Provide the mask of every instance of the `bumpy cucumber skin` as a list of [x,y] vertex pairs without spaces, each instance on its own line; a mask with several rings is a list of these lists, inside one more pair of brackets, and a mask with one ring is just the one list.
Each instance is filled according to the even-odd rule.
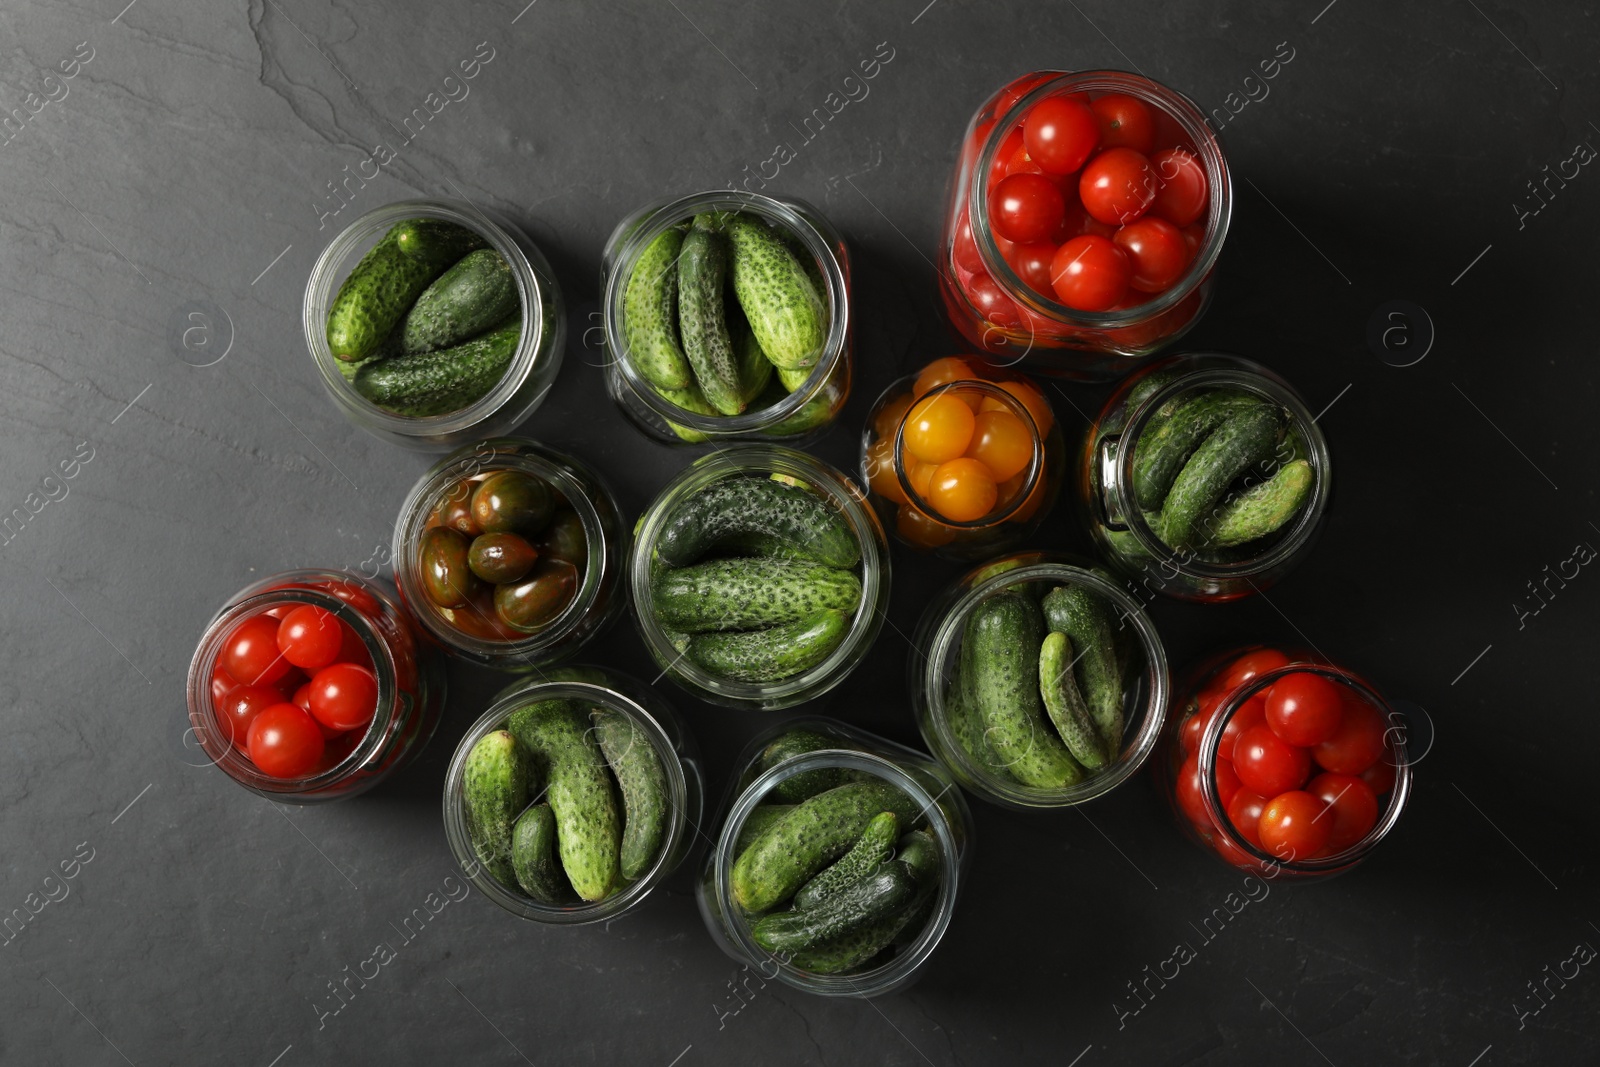
[[744,408],[736,360],[725,317],[723,291],[728,252],[724,239],[702,222],[699,216],[683,240],[679,256],[678,310],[682,344],[685,355],[705,398],[723,415],[738,415]]
[[625,335],[627,358],[644,378],[659,389],[684,390],[693,384],[693,374],[679,340],[677,313],[678,301],[678,259],[684,235],[679,228],[669,228],[652,240],[635,263],[624,292]]
[[1044,637],[1039,605],[1020,593],[999,592],[975,606],[968,622],[964,641],[971,643],[969,663],[977,712],[995,754],[1020,783],[1039,788],[1058,788],[1079,782],[1084,773],[1045,718],[1038,682],[1038,655]]
[[486,247],[488,242],[482,235],[471,229],[447,220],[428,218],[414,218],[399,222],[389,231],[400,251],[409,257],[436,264],[439,271],[473,251]]
[[658,623],[676,630],[692,633],[726,630],[762,629],[806,619],[828,609],[853,614],[861,599],[860,579],[851,571],[832,568],[810,561],[747,557],[715,560],[660,572],[653,583],[652,604]]
[[567,903],[572,898],[572,892],[560,864],[555,815],[548,804],[540,803],[529,807],[518,817],[513,827],[511,859],[517,885],[532,898],[544,904],[555,905]]
[[464,408],[489,392],[506,373],[521,338],[521,317],[513,317],[500,327],[483,336],[451,348],[381,360],[364,365],[355,377],[354,387],[365,399],[399,414],[420,417],[444,414]]
[[860,546],[841,517],[823,500],[811,492],[767,478],[733,476],[714,483],[683,502],[664,524],[655,546],[656,556],[668,566],[685,566],[698,560],[714,544],[735,534],[760,533],[781,539],[820,563],[839,568],[852,568],[861,560]]
[[1184,399],[1170,416],[1147,425],[1136,446],[1133,467],[1133,484],[1136,498],[1141,508],[1147,510],[1159,509],[1187,460],[1207,436],[1234,414],[1248,408],[1267,406],[1263,400],[1248,394],[1218,390]]
[[604,758],[589,729],[588,720],[566,700],[546,700],[520,708],[509,716],[507,728],[532,755],[535,765],[546,775],[546,799],[556,816],[561,864],[576,893],[588,902],[605,898],[617,887],[620,859],[621,818]]
[[1081,586],[1068,584],[1058,587],[1045,596],[1041,606],[1049,629],[1067,636],[1071,643],[1076,677],[1082,681],[1080,691],[1107,754],[1114,759],[1121,750],[1124,725],[1122,675],[1118,665],[1117,649],[1109,606],[1096,594]]
[[1204,521],[1204,544],[1208,547],[1230,547],[1249,543],[1278,530],[1297,514],[1309,498],[1315,477],[1311,465],[1305,459],[1296,459],[1281,467],[1272,478],[1240,494],[1217,511],[1213,521]]
[[774,952],[796,952],[884,920],[910,904],[916,893],[916,886],[905,863],[889,862],[849,884],[836,894],[808,909],[773,913],[757,921],[751,928],[752,938],[762,947]]
[[659,850],[666,826],[667,788],[665,772],[660,758],[645,732],[629,717],[609,709],[593,708],[591,713],[600,747],[621,789],[625,814],[620,850],[620,869],[624,879],[635,880],[646,871]]
[[[789,758],[820,750],[853,747],[847,743],[814,731],[798,729],[786,732],[768,743],[759,754],[757,766],[762,773]],[[788,803],[799,803],[813,796],[851,780],[854,773],[844,768],[819,768],[794,775],[774,787],[773,795]]]
[[730,679],[754,682],[778,681],[801,673],[823,662],[844,639],[851,625],[851,616],[839,611],[823,611],[807,618],[757,631],[697,634],[690,636],[686,656],[711,673]]
[[910,904],[885,918],[858,928],[843,935],[820,942],[790,956],[791,965],[814,973],[835,974],[853,970],[870,961],[885,949],[913,931],[919,931],[932,910],[940,881],[939,846],[932,834],[924,829],[903,835],[897,846],[896,859],[908,867],[917,887],[916,894]]
[[746,328],[735,335],[734,342],[741,401],[747,406],[760,396],[773,378],[774,368],[760,347],[759,342],[751,331]]
[[732,273],[737,298],[765,354],[779,368],[796,369],[813,366],[820,356],[826,339],[827,307],[802,266],[771,227],[749,216],[736,215],[725,227],[732,249]]
[[390,234],[368,251],[342,284],[329,309],[326,327],[326,339],[332,354],[341,361],[352,362],[368,358],[392,331],[427,286],[449,264],[437,264],[404,255]]
[[805,882],[852,847],[873,817],[888,810],[908,825],[918,818],[918,810],[908,795],[889,783],[877,781],[841,785],[804,801],[775,822],[736,858],[730,877],[734,902],[750,912],[766,911],[791,898]]
[[740,855],[769,828],[795,808],[795,804],[763,804],[756,807],[747,815],[734,844],[734,855]]
[[955,740],[973,761],[993,775],[1005,781],[1016,781],[988,740],[986,727],[979,716],[971,684],[972,672],[968,665],[970,657],[970,642],[963,641],[957,676],[950,685],[945,698],[945,713]]
[[786,391],[791,393],[805,385],[813,372],[813,368],[806,367],[797,369],[777,368],[777,375],[778,379]]
[[1280,412],[1264,404],[1236,411],[1207,437],[1188,459],[1172,485],[1161,508],[1155,529],[1157,536],[1171,549],[1185,549],[1194,543],[1206,516],[1236,478],[1262,460],[1272,456],[1282,421]]
[[509,888],[515,888],[517,883],[513,866],[513,826],[518,814],[526,804],[533,770],[527,754],[509,731],[497,730],[486,735],[477,742],[469,753],[463,770],[463,798],[469,839],[479,860],[494,878]]
[[862,835],[845,855],[811,879],[797,891],[792,901],[792,908],[799,910],[807,910],[823,904],[854,883],[870,874],[891,857],[899,831],[899,819],[891,812],[883,812],[871,819]]
[[784,560],[804,560],[813,561],[811,556],[802,549],[776,536],[759,533],[742,533],[730,535],[722,539],[714,546],[716,550],[748,557],[761,557]]
[[448,348],[478,335],[504,321],[519,308],[519,298],[514,277],[508,262],[494,249],[481,249],[465,256],[429,285],[412,306],[402,325],[402,349],[408,355]]
[[1065,634],[1054,631],[1046,635],[1039,654],[1039,685],[1048,715],[1072,756],[1087,769],[1096,770],[1106,766],[1107,758],[1103,743],[1078,687],[1072,671],[1073,645]]

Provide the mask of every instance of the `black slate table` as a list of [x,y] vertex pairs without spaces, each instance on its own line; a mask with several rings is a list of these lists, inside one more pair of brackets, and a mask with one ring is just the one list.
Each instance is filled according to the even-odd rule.
[[[1593,315],[1600,180],[1586,163],[1600,137],[1593,9],[1471,0],[1414,8],[1352,0],[1287,5],[926,1],[836,4],[413,2],[27,0],[5,6],[1,205],[3,512],[29,511],[3,541],[6,690],[0,914],[18,915],[0,941],[4,1063],[633,1063],[1478,1064],[1587,1062],[1595,1056],[1600,975],[1582,964],[1597,943],[1594,653],[1600,577],[1545,584],[1579,546],[1600,543]],[[1290,378],[1321,416],[1339,465],[1333,511],[1315,555],[1269,595],[1218,608],[1159,603],[1152,610],[1175,662],[1248,639],[1316,645],[1423,710],[1434,728],[1409,814],[1362,870],[1322,886],[1281,886],[1240,913],[1163,987],[1141,984],[1242,879],[1180,838],[1144,777],[1085,810],[1022,816],[977,804],[978,854],[948,938],[915,988],[875,1002],[822,1002],[773,985],[733,999],[738,970],[705,936],[684,870],[639,912],[607,927],[557,931],[510,919],[474,893],[450,904],[336,1014],[323,1015],[336,982],[455,871],[441,832],[438,791],[452,745],[500,679],[456,666],[442,732],[417,762],[362,800],[285,809],[243,792],[184,745],[183,677],[197,634],[218,603],[256,577],[299,566],[356,567],[387,541],[402,494],[431,460],[367,437],[325,398],[301,338],[300,299],[310,263],[347,220],[390,199],[462,196],[520,220],[549,255],[572,304],[572,343],[551,397],[522,430],[598,465],[635,515],[687,455],[642,439],[605,399],[589,326],[603,241],[619,217],[649,199],[724,185],[795,144],[772,189],[812,201],[849,235],[857,264],[858,388],[819,455],[848,468],[869,403],[890,379],[959,346],[940,321],[931,266],[955,143],[973,109],[995,86],[1028,69],[1133,68],[1220,110],[1238,197],[1214,307],[1184,345],[1257,357]],[[906,641],[926,599],[958,569],[896,550],[891,621],[868,660],[823,709],[892,738],[915,741],[902,683]],[[735,752],[763,721],[672,694],[698,734],[719,797]],[[586,657],[653,676],[636,635],[623,623]],[[418,107],[429,114],[370,181],[346,182]],[[1071,435],[1105,390],[1071,385],[1051,394]],[[799,124],[834,91],[851,102],[807,141]],[[1039,547],[1088,548],[1062,509]],[[442,80],[474,56],[482,64],[465,97]],[[876,78],[846,84],[862,60],[886,53]],[[1273,80],[1246,80],[1289,52]]]

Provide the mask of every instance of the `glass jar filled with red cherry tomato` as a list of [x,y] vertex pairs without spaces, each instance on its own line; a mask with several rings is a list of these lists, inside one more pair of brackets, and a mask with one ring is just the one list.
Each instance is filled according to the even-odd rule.
[[435,646],[417,636],[411,620],[379,583],[337,571],[299,570],[261,580],[232,597],[208,625],[190,664],[187,703],[193,736],[212,763],[246,788],[272,799],[301,802],[340,799],[370,788],[426,744],[437,726],[445,696],[444,672]]
[[614,496],[598,474],[579,461],[527,438],[496,438],[456,451],[425,473],[408,494],[395,527],[392,555],[396,582],[403,599],[423,626],[452,653],[485,665],[512,671],[532,670],[569,657],[618,616],[623,602],[616,596],[626,537]]
[[938,270],[943,307],[956,330],[991,358],[1046,374],[1096,382],[1114,378],[1194,325],[1211,297],[1213,269],[1225,238],[1232,208],[1228,161],[1198,108],[1185,96],[1139,75],[1116,71],[1034,72],[1012,81],[979,109],[968,126],[952,183]]
[[1056,500],[1065,464],[1063,439],[1046,394],[1025,376],[991,367],[980,357],[943,357],[891,385],[877,400],[862,437],[862,473],[884,525],[907,545],[959,560],[984,558],[1018,545],[1033,534]]
[[1158,780],[1184,834],[1236,867],[1308,879],[1339,873],[1360,863],[1397,824],[1413,787],[1403,719],[1365,679],[1304,651],[1253,647],[1208,659],[1187,672],[1178,686],[1180,713],[1170,723],[1155,765]]

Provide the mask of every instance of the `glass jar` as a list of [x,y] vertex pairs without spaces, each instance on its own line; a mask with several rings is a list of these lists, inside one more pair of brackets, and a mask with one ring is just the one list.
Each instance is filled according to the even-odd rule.
[[[775,978],[789,986],[819,996],[871,997],[902,990],[913,982],[945,934],[955,910],[961,878],[970,864],[974,832],[971,811],[943,768],[922,753],[830,719],[809,716],[772,727],[754,739],[739,758],[735,780],[726,799],[715,849],[705,855],[696,894],[703,920],[715,943],[735,961],[754,966],[765,980]],[[781,798],[787,783],[822,774],[836,781],[887,782],[908,796],[938,845],[938,885],[920,927],[914,914],[895,936],[888,959],[882,950],[864,964],[845,973],[825,974],[803,969],[788,954],[770,952],[756,943],[750,930],[755,916],[734,900],[731,876],[747,821],[770,798]],[[768,747],[794,731],[807,731],[833,744],[776,760]]]
[[[374,435],[403,446],[423,450],[443,450],[518,427],[541,403],[555,380],[565,351],[566,314],[560,289],[542,252],[520,228],[499,214],[454,200],[411,200],[387,204],[357,218],[328,244],[312,269],[303,300],[302,316],[305,339],[330,396],[352,421]],[[506,373],[489,392],[464,408],[442,415],[423,417],[404,416],[379,406],[357,393],[351,381],[355,365],[334,358],[327,340],[328,311],[341,284],[364,255],[399,222],[418,218],[443,220],[475,231],[509,263],[521,303],[521,336]]]
[[[1062,435],[1046,395],[1023,377],[985,366],[980,359],[949,357],[931,362],[919,375],[907,376],[890,385],[877,401],[862,433],[861,472],[881,521],[905,545],[952,559],[971,562],[1017,546],[1035,533],[1055,502],[1067,462]],[[938,415],[937,398],[948,394],[976,410],[970,445],[955,461],[967,467],[957,474],[941,464],[922,462],[907,444],[907,428],[927,405]],[[1001,480],[988,465],[975,472],[980,481],[997,483],[993,505],[981,515],[963,521],[947,516],[930,497],[933,483],[950,472],[949,485],[962,496],[956,503],[966,507],[973,486],[962,481],[973,473],[972,458],[975,454],[1009,464],[1002,472],[1022,461],[1020,469]],[[979,420],[997,420],[995,412],[1010,415],[1027,440],[1024,450],[998,460],[986,453],[983,438],[998,436]]]
[[[1018,78],[991,97],[970,120],[951,185],[938,266],[940,294],[949,322],[966,340],[997,362],[1032,372],[1086,381],[1108,381],[1129,372],[1139,360],[1179,337],[1197,321],[1211,299],[1214,268],[1227,232],[1232,207],[1229,168],[1221,146],[1196,105],[1182,94],[1136,74],[1117,71],[1039,72]],[[1018,257],[1017,248],[994,235],[990,219],[990,184],[1016,169],[1038,172],[1038,165],[1027,161],[1019,124],[1039,100],[1067,94],[1084,94],[1092,101],[1113,93],[1135,98],[1154,114],[1154,145],[1181,147],[1202,167],[1209,192],[1202,214],[1187,228],[1192,257],[1184,273],[1160,294],[1133,291],[1109,311],[1084,311],[1066,307],[1055,295],[1032,288],[1006,256]],[[1069,215],[1060,236],[1066,239],[1087,232],[1109,237],[1115,228],[1072,213],[1077,202],[1078,174],[1063,179]],[[1150,173],[1159,191],[1178,170],[1165,163]]]
[[[242,786],[271,800],[309,802],[343,799],[370,789],[425,746],[437,727],[445,699],[445,675],[435,646],[414,633],[412,623],[382,584],[346,573],[310,569],[285,572],[254,582],[230,599],[205,627],[188,672],[187,697],[191,732],[210,762]],[[260,771],[245,753],[245,739],[218,708],[228,691],[240,685],[223,668],[225,645],[244,623],[265,616],[276,618],[301,605],[311,605],[335,614],[359,643],[347,658],[355,662],[364,652],[377,683],[376,711],[368,726],[331,737],[325,729],[323,756],[313,772],[292,778],[273,777]],[[310,680],[294,667],[266,685],[278,689],[282,703],[293,703],[297,689]]]
[[[809,455],[782,446],[743,444],[729,446],[698,459],[665,486],[637,523],[629,570],[634,616],[643,641],[662,671],[688,692],[715,705],[756,710],[781,709],[816,699],[843,681],[864,658],[882,627],[890,589],[890,563],[885,533],[860,488],[837,469]],[[696,507],[694,498],[730,478],[771,479],[818,496],[859,549],[859,561],[851,568],[859,579],[860,600],[842,636],[822,660],[778,680],[741,680],[711,671],[690,653],[692,637],[672,633],[658,620],[653,583],[667,568],[658,555],[658,542],[680,517],[681,509]],[[722,549],[710,544],[702,556],[716,555]]]
[[[1310,551],[1324,519],[1331,489],[1331,457],[1325,438],[1302,399],[1287,382],[1260,364],[1230,354],[1204,353],[1173,356],[1120,383],[1087,432],[1077,467],[1077,506],[1103,556],[1147,589],[1180,599],[1215,602],[1238,599],[1273,585]],[[1183,402],[1200,394],[1223,390],[1252,394],[1279,408],[1283,422],[1273,453],[1249,466],[1196,529],[1220,522],[1225,504],[1252,486],[1266,483],[1290,465],[1308,467],[1309,487],[1297,512],[1280,528],[1255,540],[1229,548],[1169,547],[1158,535],[1149,513],[1135,505],[1135,449],[1122,447],[1122,441],[1140,442],[1149,428],[1159,425]]]
[[[532,440],[508,437],[485,440],[451,454],[429,469],[409,491],[395,527],[392,555],[395,579],[404,602],[428,631],[456,656],[503,670],[527,672],[570,657],[614,620],[624,607],[617,593],[627,538],[613,494],[597,473],[578,460]],[[462,551],[482,530],[470,514],[475,490],[497,472],[518,472],[546,485],[554,493],[552,514],[543,531],[525,531],[539,556],[524,579],[499,585],[468,576],[462,581],[472,589],[463,606],[445,608],[429,591],[428,559],[424,547],[434,527],[453,524],[463,535],[454,547]],[[549,600],[535,627],[513,625],[497,601],[509,589],[519,590],[525,604],[548,591],[563,599]]]
[[[1156,748],[1169,707],[1170,681],[1167,659],[1157,631],[1139,601],[1107,573],[1065,555],[1027,551],[1003,557],[975,569],[936,596],[925,611],[913,635],[914,655],[908,658],[908,685],[918,726],[927,747],[963,787],[989,801],[1018,810],[1065,807],[1087,802],[1116,788],[1135,774]],[[1120,678],[1121,737],[1103,768],[1085,771],[1074,783],[1046,786],[1025,784],[1005,769],[1005,756],[984,759],[985,752],[973,750],[989,733],[979,720],[963,717],[961,665],[968,624],[978,606],[1000,593],[1019,593],[1035,601],[1059,587],[1079,588],[1097,598],[1114,647],[1109,650]],[[1079,648],[1071,662],[1080,665],[1090,653]],[[1073,668],[1077,683],[1085,682],[1085,667]],[[1039,726],[1049,727],[1040,710]]]
[[[448,845],[465,876],[491,901],[518,917],[555,925],[580,925],[614,919],[633,909],[680,866],[694,848],[704,813],[704,770],[696,744],[675,710],[650,687],[620,672],[593,666],[562,666],[546,672],[542,680],[522,679],[498,693],[491,707],[467,730],[450,761],[443,790],[443,818]],[[660,843],[648,866],[632,880],[618,876],[618,888],[600,900],[547,903],[516,886],[503,885],[481,862],[471,841],[463,796],[465,767],[469,753],[485,735],[502,728],[515,710],[534,703],[555,700],[574,701],[623,716],[648,740],[660,762],[665,789],[665,811]],[[530,804],[540,801],[542,791],[529,797]],[[626,809],[618,789],[619,810]]]
[[[1354,868],[1394,829],[1411,795],[1412,779],[1405,720],[1366,679],[1307,650],[1249,646],[1207,658],[1184,671],[1176,689],[1179,712],[1167,726],[1153,768],[1157,784],[1184,836],[1232,866],[1268,877],[1311,880],[1334,875]],[[1240,782],[1238,743],[1252,744],[1254,727],[1279,735],[1289,694],[1282,691],[1273,702],[1274,687],[1296,675],[1313,675],[1318,689],[1338,694],[1337,734],[1323,746],[1297,746],[1306,781],[1270,796],[1253,793]],[[1300,858],[1280,833],[1277,852],[1262,835],[1264,805],[1289,792],[1308,792],[1322,803],[1333,800],[1331,839],[1313,854]],[[1303,709],[1310,701],[1303,685],[1294,696]],[[1314,805],[1313,825],[1330,815]]]
[[[663,199],[644,206],[622,220],[609,238],[603,254],[601,277],[605,336],[609,356],[605,370],[607,393],[639,430],[666,443],[700,444],[710,440],[753,439],[795,442],[813,435],[832,423],[848,398],[852,376],[850,301],[851,267],[848,247],[841,233],[815,208],[802,200],[723,190]],[[790,246],[806,267],[829,310],[829,325],[823,349],[807,380],[786,394],[776,375],[744,412],[731,416],[693,411],[670,400],[639,374],[628,354],[624,293],[642,252],[664,231],[702,213],[736,211],[755,216],[791,235]]]

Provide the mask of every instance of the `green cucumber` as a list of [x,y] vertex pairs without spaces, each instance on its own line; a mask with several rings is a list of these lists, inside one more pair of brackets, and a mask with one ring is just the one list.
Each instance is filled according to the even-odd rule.
[[620,787],[625,813],[620,849],[620,871],[625,880],[635,880],[646,871],[658,852],[664,835],[668,802],[666,776],[660,757],[645,731],[631,718],[613,710],[596,707],[590,711],[600,747]]
[[[763,773],[790,758],[816,751],[855,747],[846,742],[811,730],[797,729],[788,731],[769,742],[761,751],[757,759],[756,774]],[[855,779],[856,773],[842,768],[820,768],[798,773],[773,787],[773,795],[788,803],[799,803],[817,794]]]
[[764,391],[773,377],[774,367],[765,355],[753,333],[746,329],[736,335],[734,345],[741,399],[747,406],[756,400]]
[[907,825],[919,820],[920,812],[909,796],[893,785],[880,780],[845,784],[811,797],[774,822],[736,858],[730,877],[733,898],[740,907],[753,912],[766,911],[791,898],[802,885],[855,844],[873,817],[888,810]]
[[861,581],[852,571],[837,569],[810,561],[743,557],[715,560],[660,572],[652,584],[652,604],[657,621],[677,631],[693,633],[713,631],[762,629],[808,618],[828,609],[853,614],[861,599]]
[[1296,459],[1281,467],[1272,478],[1241,493],[1216,511],[1204,525],[1203,544],[1207,547],[1229,547],[1248,543],[1278,530],[1298,513],[1309,498],[1314,481],[1314,471],[1306,459]]
[[809,909],[774,913],[763,917],[752,926],[751,935],[758,945],[772,952],[795,952],[846,934],[887,918],[910,904],[916,893],[916,886],[906,865],[899,862],[889,862],[849,885],[829,899]]
[[512,831],[511,860],[516,882],[530,897],[544,904],[557,905],[568,903],[572,895],[571,887],[560,865],[555,815],[548,803],[541,803],[529,807],[518,817]]
[[659,560],[669,566],[682,566],[695,562],[713,545],[730,536],[753,533],[764,534],[784,540],[816,561],[837,568],[851,568],[861,561],[860,545],[840,515],[822,498],[808,490],[765,477],[732,476],[714,483],[683,501],[664,524],[654,549]]
[[811,669],[825,660],[844,639],[851,625],[851,617],[839,611],[824,611],[810,617],[759,631],[696,634],[689,639],[686,656],[709,672],[730,679],[755,682],[779,681]]
[[740,214],[729,220],[725,228],[732,251],[732,272],[735,291],[740,304],[764,352],[776,367],[794,369],[813,366],[821,355],[827,334],[827,307],[803,267],[774,230],[756,218]]
[[899,833],[899,821],[892,812],[882,812],[870,821],[860,837],[845,855],[808,881],[796,892],[791,905],[796,910],[809,910],[825,903],[848,887],[876,870],[892,856]]
[[1052,631],[1044,638],[1039,657],[1039,685],[1047,713],[1073,757],[1088,770],[1098,770],[1107,764],[1106,748],[1084,701],[1072,672],[1073,645],[1064,633]]
[[752,809],[746,817],[735,840],[734,851],[736,856],[741,854],[771,826],[794,809],[796,805],[788,804],[762,804]]
[[546,799],[556,816],[560,857],[564,871],[578,895],[587,902],[605,898],[615,890],[619,869],[621,820],[605,760],[590,731],[588,720],[567,700],[556,699],[537,702],[512,712],[506,727],[528,751],[547,782]]
[[369,358],[399,323],[417,298],[448,264],[435,264],[403,254],[390,233],[367,252],[345,279],[329,308],[325,335],[330,350],[337,360],[353,362]]
[[629,277],[623,296],[627,358],[640,375],[659,390],[686,390],[694,385],[693,373],[679,341],[678,320],[678,259],[683,241],[683,231],[674,227],[661,232],[641,253]]
[[513,824],[526,803],[534,771],[528,757],[511,733],[497,729],[481,738],[469,752],[463,768],[463,801],[469,840],[478,859],[495,879],[509,888],[515,888],[517,883],[513,866]]
[[[695,414],[706,416],[719,416],[720,412],[710,405],[697,385],[691,382],[685,389],[667,389],[652,385],[656,393],[671,404]],[[666,419],[669,428],[684,442],[695,444],[708,441],[710,436],[703,432]]]
[[739,556],[750,556],[784,560],[805,560],[812,561],[812,557],[802,549],[776,536],[762,533],[738,533],[722,538],[713,548]]
[[937,839],[928,829],[917,829],[909,832],[902,836],[896,844],[895,858],[905,862],[919,885],[925,885],[932,881],[937,881],[940,875],[939,860],[941,854]]
[[521,317],[513,317],[491,333],[448,349],[386,359],[364,365],[355,377],[354,388],[368,401],[403,415],[421,417],[444,414],[464,408],[487,394],[505,374],[521,341]]
[[481,249],[468,254],[441,275],[419,296],[405,317],[402,327],[402,349],[408,355],[451,347],[476,336],[505,321],[518,310],[520,303],[516,282],[510,266],[502,255],[494,249]]
[[1134,453],[1133,482],[1136,499],[1143,510],[1160,509],[1172,485],[1189,458],[1205,438],[1231,416],[1243,409],[1268,406],[1259,398],[1249,394],[1219,390],[1204,393],[1184,399],[1170,417],[1147,426],[1139,439]]
[[1118,666],[1117,650],[1110,608],[1102,598],[1083,586],[1069,584],[1058,587],[1045,596],[1042,607],[1049,630],[1065,635],[1070,641],[1072,652],[1070,656],[1085,704],[1108,756],[1113,760],[1120,754],[1124,727],[1122,673]]
[[1282,423],[1282,415],[1278,410],[1260,403],[1235,412],[1204,440],[1183,466],[1163,502],[1155,528],[1156,535],[1170,548],[1183,549],[1191,546],[1199,534],[1202,520],[1223,496],[1233,481],[1260,461],[1272,456]]
[[786,391],[791,393],[803,387],[809,380],[814,370],[811,366],[797,369],[777,368],[777,375],[778,379]]
[[723,290],[729,252],[724,239],[711,228],[706,216],[697,216],[682,244],[678,257],[679,280],[678,291],[679,324],[684,353],[704,396],[721,415],[736,415],[744,410],[738,367],[726,321]]
[[1024,595],[1007,591],[988,597],[974,608],[966,626],[964,639],[977,712],[995,754],[1020,783],[1039,788],[1059,788],[1077,783],[1084,773],[1045,718],[1038,682],[1038,657],[1044,634],[1039,605]]
[[933,835],[924,829],[904,835],[897,846],[896,859],[908,867],[918,889],[910,904],[884,918],[841,935],[815,944],[790,956],[791,965],[813,973],[834,974],[853,970],[870,961],[886,948],[902,939],[911,940],[913,932],[920,932],[934,905],[940,880],[939,847]]
[[420,217],[400,221],[389,231],[399,250],[408,257],[437,265],[436,274],[472,251],[488,246],[488,241],[475,230],[447,220]]

